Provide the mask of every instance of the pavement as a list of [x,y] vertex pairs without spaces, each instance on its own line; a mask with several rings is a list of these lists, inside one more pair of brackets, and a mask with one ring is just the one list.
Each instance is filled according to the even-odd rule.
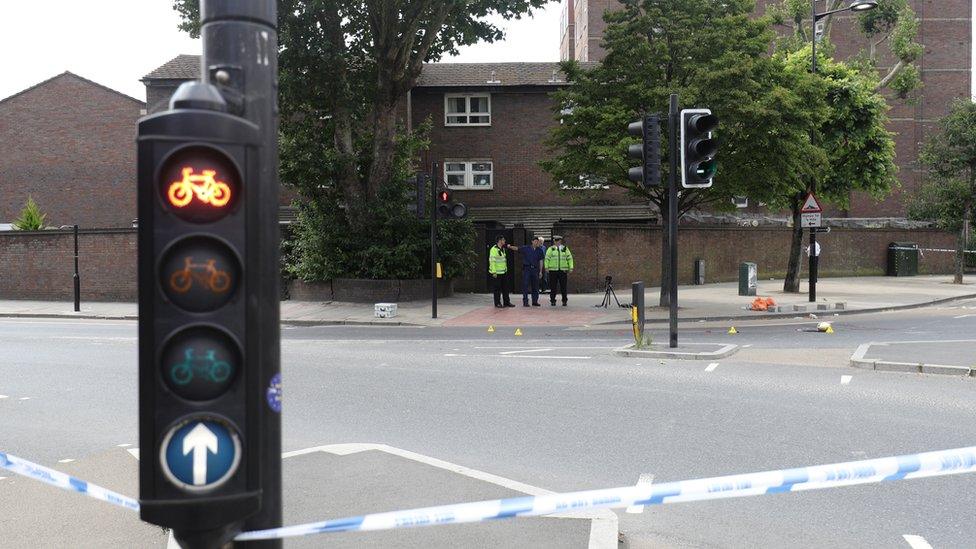
[[[679,316],[685,320],[786,318],[807,314],[847,314],[926,306],[969,297],[976,297],[976,284],[954,285],[948,276],[919,276],[915,277],[858,277],[821,279],[818,283],[818,303],[812,304],[808,302],[806,284],[801,284],[801,294],[787,294],[782,291],[782,280],[764,280],[759,282],[759,296],[770,297],[789,311],[782,313],[757,312],[746,310],[755,298],[738,296],[737,283],[725,283],[679,287]],[[397,317],[389,319],[375,319],[373,305],[360,303],[283,301],[281,305],[282,323],[293,325],[352,325],[477,327],[498,326],[512,327],[533,326],[587,326],[611,324],[629,324],[630,312],[614,305],[609,308],[596,307],[604,301],[605,293],[571,295],[569,307],[549,306],[547,295],[541,296],[542,307],[521,307],[521,295],[512,295],[515,308],[497,309],[492,306],[492,296],[485,294],[461,294],[438,300],[438,319],[432,319],[429,301],[399,303]],[[84,302],[79,313],[74,312],[72,302],[0,300],[0,317],[137,319],[137,304]],[[646,317],[650,323],[667,319],[668,309],[648,306]],[[645,304],[658,303],[659,288],[649,288],[645,294]],[[617,288],[621,304],[629,305],[631,298],[630,288]],[[837,303],[842,303],[844,308],[838,311]],[[803,310],[793,311],[795,305]]]
[[[487,332],[483,327],[285,326],[282,331],[284,386],[283,430],[286,524],[416,505],[454,503],[544,488],[558,492],[626,485],[653,474],[655,483],[970,446],[976,441],[974,378],[851,369],[850,357],[862,344],[899,341],[902,349],[866,356],[908,356],[966,365],[974,348],[949,344],[959,334],[976,334],[976,298],[922,308],[832,318],[835,334],[810,331],[818,320],[796,318],[738,322],[738,334],[729,335],[726,322],[683,323],[679,344],[738,345],[737,354],[717,360],[653,360],[614,356],[614,350],[629,343],[629,329],[610,326],[571,327],[543,326]],[[0,318],[0,449],[50,467],[73,472],[134,496],[136,462],[119,446],[137,442],[136,324],[130,321]],[[933,547],[976,546],[976,524],[959,510],[976,490],[976,475],[731,500],[647,507],[640,513],[616,512],[622,549],[668,547],[911,547],[906,540],[920,538]],[[4,547],[161,546],[163,533],[95,502],[0,473],[0,530]],[[468,530],[459,526],[370,535],[324,535],[287,546],[588,547],[594,523],[515,519]],[[663,326],[650,326],[653,341],[665,341]]]

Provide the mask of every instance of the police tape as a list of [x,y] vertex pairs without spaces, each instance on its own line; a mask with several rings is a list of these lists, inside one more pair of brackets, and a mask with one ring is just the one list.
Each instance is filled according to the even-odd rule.
[[[934,252],[938,252],[957,253],[959,250],[951,249],[929,248],[905,247],[891,247],[887,249],[893,250],[908,251],[916,251],[923,252],[927,251]],[[963,250],[963,254],[976,254],[976,250]]]
[[655,485],[642,485],[569,493],[522,497],[373,514],[243,533],[234,538],[239,541],[275,539],[331,532],[370,531],[414,527],[477,522],[518,517],[537,516],[604,508],[622,508],[634,505],[651,505],[710,500],[819,489],[976,472],[976,446],[960,449],[792,469],[674,482]]
[[[656,505],[804,491],[976,472],[976,446],[965,448],[867,460],[666,483],[655,485],[641,485],[549,495],[520,497],[379,513],[241,533],[234,540],[245,541],[286,538],[333,532],[372,531],[437,525],[469,523],[520,517],[551,515],[592,509],[628,507],[632,505]],[[15,473],[62,489],[76,492],[130,510],[139,511],[139,502],[69,475],[0,452],[0,467]]]
[[29,478],[66,490],[72,491],[118,506],[135,511],[140,509],[139,503],[135,500],[99,486],[60,472],[5,453],[0,452],[0,467],[22,476]]

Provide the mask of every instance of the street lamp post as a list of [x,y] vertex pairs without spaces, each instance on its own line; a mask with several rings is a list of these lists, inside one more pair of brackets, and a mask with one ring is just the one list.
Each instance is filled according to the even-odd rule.
[[[817,14],[817,0],[811,0],[812,26],[812,75],[818,75],[817,44],[817,23],[822,19],[834,14],[847,11],[862,12],[877,8],[877,0],[854,0],[846,7]],[[811,227],[809,239],[810,245],[808,256],[809,264],[809,302],[816,302],[816,286],[818,277],[819,261],[816,238],[817,231],[815,227]],[[816,193],[816,179],[811,185],[810,193]]]

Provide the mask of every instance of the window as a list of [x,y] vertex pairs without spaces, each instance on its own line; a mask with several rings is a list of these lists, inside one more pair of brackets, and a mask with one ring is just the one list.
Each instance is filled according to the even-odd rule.
[[445,95],[445,126],[491,126],[490,95],[484,94],[480,95]]
[[448,187],[452,189],[481,190],[491,190],[493,186],[493,163],[489,161],[455,161],[449,160],[444,162],[444,179]]

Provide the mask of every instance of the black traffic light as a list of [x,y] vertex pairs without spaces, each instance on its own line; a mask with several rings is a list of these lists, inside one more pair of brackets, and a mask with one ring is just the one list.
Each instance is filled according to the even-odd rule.
[[277,235],[276,202],[269,205],[258,174],[259,127],[226,111],[226,104],[215,87],[197,82],[183,84],[173,97],[171,110],[143,118],[138,125],[138,220],[140,469],[140,499],[142,520],[174,529],[177,539],[227,540],[236,530],[233,526],[261,508],[260,448],[262,443],[260,424],[265,390],[258,375],[261,351],[255,334],[264,329],[262,312],[270,307],[257,297],[264,275],[262,263],[269,260],[260,247]]
[[451,193],[445,189],[441,189],[437,195],[437,214],[440,219],[464,219],[467,215],[467,209],[465,204],[458,202],[452,202]]
[[712,133],[718,126],[718,118],[708,109],[683,109],[681,113],[680,139],[682,175],[681,179],[683,188],[700,188],[711,187],[713,178],[717,170],[717,141],[713,138]]
[[642,143],[629,145],[628,154],[630,158],[641,160],[641,166],[630,168],[628,178],[632,181],[646,188],[660,185],[661,180],[660,165],[660,148],[661,144],[659,119],[658,115],[647,115],[642,120],[631,123],[628,127],[628,134],[642,138]]

